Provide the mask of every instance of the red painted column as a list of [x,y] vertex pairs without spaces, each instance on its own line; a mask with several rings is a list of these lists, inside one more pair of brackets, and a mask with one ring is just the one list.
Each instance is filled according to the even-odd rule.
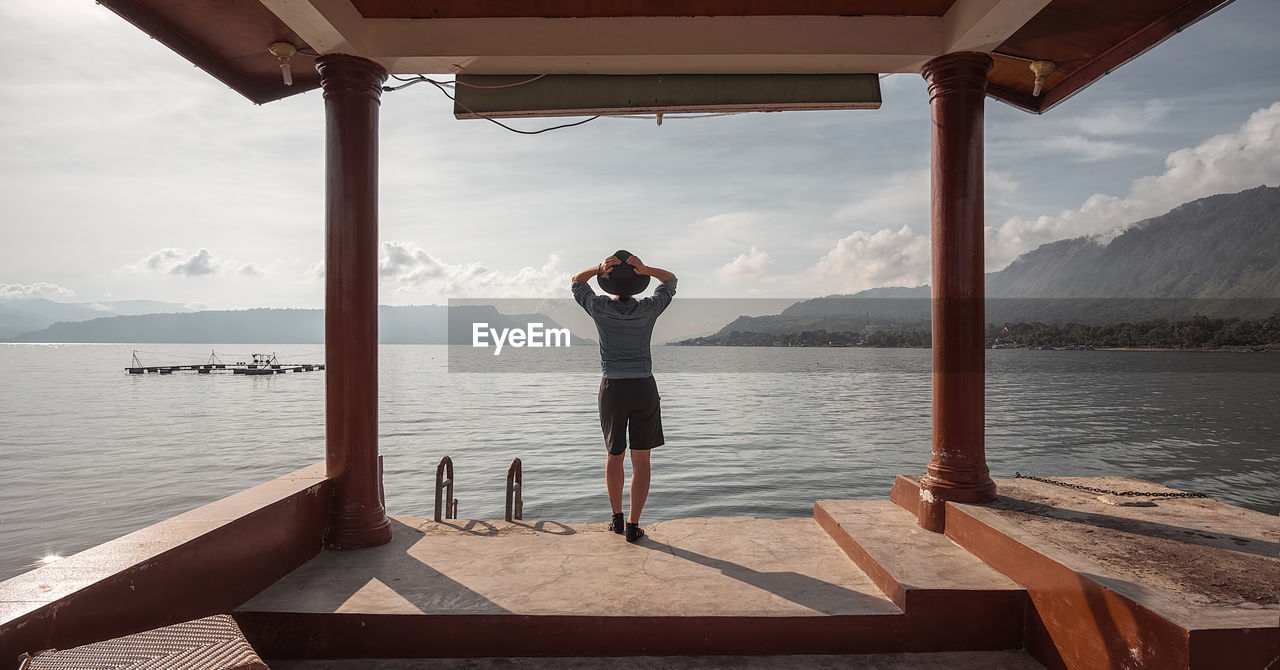
[[320,73],[326,112],[326,290],[325,309],[326,373],[326,472],[335,484],[326,544],[331,549],[348,549],[381,545],[391,540],[391,528],[379,495],[377,389],[378,220],[377,215],[378,120],[381,86],[388,74],[379,64],[359,57],[337,54],[319,57],[316,66]]
[[932,372],[932,456],[920,488],[919,524],[930,531],[943,532],[945,501],[988,502],[997,494],[986,464],[984,442],[985,385],[984,344],[984,99],[991,59],[987,54],[963,52],[944,55],[927,62],[921,71],[928,84],[932,114]]

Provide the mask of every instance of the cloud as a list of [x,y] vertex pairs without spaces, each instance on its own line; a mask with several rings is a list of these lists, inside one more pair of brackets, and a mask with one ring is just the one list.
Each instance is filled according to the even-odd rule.
[[154,252],[138,262],[126,267],[127,270],[137,272],[153,272],[186,277],[198,277],[220,273],[230,273],[252,277],[265,276],[276,263],[264,268],[254,263],[238,261],[234,258],[217,256],[204,247],[191,254],[181,248],[164,248]]
[[1019,255],[1045,243],[1080,236],[1096,236],[1103,240],[1110,239],[1132,224],[1164,213],[1185,202],[1220,193],[1235,192],[1260,185],[1280,183],[1280,101],[1252,114],[1237,131],[1213,137],[1194,147],[1174,151],[1166,159],[1164,173],[1134,180],[1124,198],[1095,193],[1077,210],[1030,219],[1012,217],[998,225],[985,228],[987,271],[999,270]]
[[927,224],[929,220],[929,201],[931,173],[930,169],[899,172],[891,175],[886,183],[877,187],[872,195],[847,204],[836,211],[834,218],[839,221],[846,221],[863,225],[896,226],[917,223]]
[[169,273],[173,274],[191,276],[200,276],[210,274],[218,270],[213,263],[213,257],[207,249],[201,248],[197,253],[186,259],[178,262],[169,269]]
[[1007,171],[988,169],[984,172],[984,200],[989,210],[992,202],[999,202],[1016,195],[1021,185],[1017,178]]
[[1073,130],[1032,134],[1019,133],[1001,137],[995,133],[986,143],[986,150],[989,156],[998,156],[1004,160],[1014,159],[1027,160],[1040,158],[1060,162],[1083,163],[1103,161],[1133,155],[1152,153],[1151,149],[1140,144],[1093,136]]
[[1039,145],[1035,152],[1045,152],[1068,155],[1074,155],[1077,162],[1092,162],[1108,160],[1136,154],[1151,153],[1149,149],[1135,143],[1098,139],[1079,134],[1070,134],[1048,137],[1035,142]]
[[379,274],[385,287],[390,287],[393,294],[450,298],[473,297],[496,298],[532,298],[556,296],[564,293],[570,273],[560,267],[560,257],[552,253],[541,267],[524,267],[513,273],[504,273],[486,268],[478,261],[459,264],[448,263],[410,242],[388,241],[382,243],[379,261]]
[[46,297],[71,297],[77,295],[72,290],[57,284],[45,282],[38,282],[29,284],[0,284],[0,300],[5,300]]
[[[1164,173],[1136,179],[1124,197],[1093,194],[1077,210],[1028,220],[1017,216],[985,229],[986,270],[998,271],[1019,255],[1051,241],[1088,235],[1106,241],[1138,222],[1166,212],[1190,200],[1280,182],[1280,101],[1253,113],[1237,131],[1213,137],[1192,148],[1178,150],[1167,156]],[[773,278],[798,290],[822,294],[847,293],[880,286],[913,286],[930,282],[931,258],[929,235],[916,233],[909,224],[897,228],[885,227],[874,232],[856,231],[842,239],[807,271]],[[879,195],[841,208],[834,217],[859,222],[916,219],[927,225],[927,211],[920,213],[918,202],[929,202],[917,192],[928,187],[928,172],[905,172],[894,175]],[[721,280],[762,272],[770,258],[754,247],[716,271]],[[1020,183],[1007,172],[992,171],[985,174],[988,211],[993,203],[1015,196]],[[1121,132],[1129,121],[1110,113],[1075,121],[1098,136]],[[1061,136],[1055,141],[1070,143],[1081,137],[1092,149],[1077,148],[1076,154],[1117,152],[1121,145],[1077,136]],[[1167,115],[1167,104],[1149,104],[1134,123],[1141,123]]]
[[1136,104],[1114,104],[1087,108],[1080,114],[1063,113],[1037,118],[1035,123],[994,124],[988,127],[986,147],[989,156],[1024,159],[1043,157],[1059,162],[1064,161],[1082,163],[1096,162],[1136,155],[1148,155],[1154,152],[1143,143],[1134,141],[1134,137],[1168,130],[1167,118],[1173,110],[1173,103],[1163,99],[1152,99]]
[[1139,105],[1117,105],[1089,109],[1085,113],[1069,118],[1068,122],[1087,135],[1102,136],[1126,136],[1158,130],[1173,109],[1172,103],[1164,99],[1150,99]]
[[747,211],[723,213],[709,216],[695,222],[694,225],[703,229],[709,233],[719,235],[732,235],[749,234],[758,222],[759,218],[758,213]]
[[[787,291],[791,294],[813,294],[849,293],[881,286],[914,286],[930,282],[931,256],[928,233],[916,233],[917,229],[928,230],[930,223],[930,170],[911,170],[889,175],[885,183],[869,197],[841,206],[831,219],[846,224],[880,227],[855,231],[836,241],[818,261],[804,271],[772,275],[765,274],[777,265],[769,255],[755,246],[717,269],[716,276],[721,282],[746,286],[751,293]],[[988,208],[999,207],[1019,192],[1020,182],[1008,171],[990,170],[985,175],[985,198]]]
[[758,234],[760,225],[765,222],[766,217],[763,213],[754,211],[737,211],[717,214],[697,220],[691,227],[690,233],[697,235],[699,239],[708,243],[720,242],[721,243],[748,240]]
[[184,249],[176,248],[163,248],[154,252],[147,257],[129,267],[132,271],[150,271],[168,274],[191,276],[198,276],[210,274],[216,271],[212,255],[207,249],[202,248],[193,254],[188,254]]
[[840,240],[833,249],[820,259],[812,269],[796,278],[796,283],[807,285],[822,293],[849,293],[880,286],[913,286],[928,282],[930,274],[930,249],[928,236],[919,234],[906,225],[895,231],[886,228],[873,233],[858,231]]
[[753,284],[758,282],[767,269],[773,262],[767,253],[752,246],[747,253],[739,254],[733,259],[716,270],[716,276],[722,283],[731,284]]

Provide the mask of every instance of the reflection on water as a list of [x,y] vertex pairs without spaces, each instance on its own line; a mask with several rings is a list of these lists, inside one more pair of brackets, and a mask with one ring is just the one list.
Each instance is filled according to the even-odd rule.
[[[324,458],[323,372],[274,376],[124,375],[132,349],[124,345],[0,345],[0,449],[5,454],[4,486],[0,488],[0,579],[19,573],[44,556],[74,552]],[[691,516],[806,516],[817,498],[885,497],[896,473],[922,473],[929,455],[929,350],[694,348],[654,348],[667,443],[654,454],[654,482],[644,521]],[[1280,512],[1280,454],[1277,443],[1280,354],[1032,351],[988,351],[987,452],[993,475],[1124,475],[1148,479],[1270,513]],[[574,348],[563,354],[581,362],[577,373],[515,374],[448,373],[444,346],[382,346],[381,350],[380,446],[386,458],[386,496],[391,513],[430,515],[435,465],[444,454],[454,458],[462,518],[495,518],[503,514],[505,471],[512,457],[524,462],[526,518],[575,522],[606,519],[608,510],[603,488],[603,448],[596,415],[597,363],[593,347]],[[275,349],[309,361],[323,359],[321,347],[254,347],[226,346],[227,356]],[[199,362],[208,349],[191,345],[147,345],[157,354]]]

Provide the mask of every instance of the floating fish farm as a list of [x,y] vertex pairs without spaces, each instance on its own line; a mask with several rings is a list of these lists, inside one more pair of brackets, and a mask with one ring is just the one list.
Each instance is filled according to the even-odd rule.
[[325,370],[325,364],[305,363],[281,363],[275,353],[265,354],[252,354],[251,360],[231,363],[225,362],[212,350],[209,359],[202,363],[158,365],[144,365],[139,357],[139,352],[134,350],[131,365],[125,369],[129,375],[155,374],[166,375],[176,372],[194,372],[198,374],[232,374],[254,376]]

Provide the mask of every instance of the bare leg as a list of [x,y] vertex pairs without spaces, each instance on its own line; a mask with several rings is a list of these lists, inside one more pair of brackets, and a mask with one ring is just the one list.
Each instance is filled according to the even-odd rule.
[[606,482],[608,494],[613,514],[622,512],[622,494],[624,475],[623,454],[616,455],[608,454],[606,462]]
[[630,487],[631,501],[628,522],[638,524],[640,516],[646,501],[650,485],[650,450],[631,450],[632,476]]

